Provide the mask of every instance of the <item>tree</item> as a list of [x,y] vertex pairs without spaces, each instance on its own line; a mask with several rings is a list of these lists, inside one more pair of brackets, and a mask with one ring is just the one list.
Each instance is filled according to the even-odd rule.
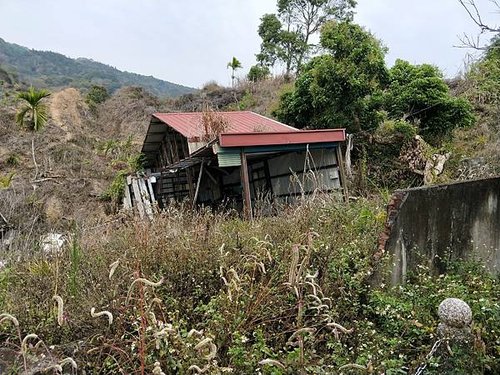
[[261,51],[257,56],[257,60],[261,66],[273,67],[277,61],[285,66],[285,75],[289,76],[292,71],[297,70],[299,61],[299,57],[303,55],[306,49],[306,45],[304,44],[300,33],[290,30],[289,24],[285,30],[283,25],[276,15],[272,14],[266,14],[261,19],[261,23],[258,30],[259,35],[262,39],[261,47]]
[[328,128],[345,127],[350,131],[368,130],[376,127],[381,120],[379,110],[383,102],[382,91],[388,79],[388,74],[384,60],[385,50],[374,36],[357,25],[347,22],[329,22],[322,28],[320,41],[322,47],[329,53],[314,58],[304,67],[295,84],[295,90],[282,96],[279,108],[275,113],[282,121],[298,127]]
[[247,77],[249,81],[254,82],[260,81],[265,79],[270,75],[270,71],[268,67],[266,66],[259,65],[255,65],[250,68],[248,75],[247,76]]
[[231,61],[227,64],[227,67],[232,69],[231,80],[232,78],[232,86],[234,87],[235,74],[236,70],[242,68],[242,65],[240,61],[235,57],[233,57]]
[[258,32],[262,40],[260,53],[256,56],[261,65],[274,66],[277,61],[285,66],[285,75],[290,75],[293,71],[298,72],[302,64],[312,50],[311,36],[317,33],[323,24],[332,19],[343,20],[352,18],[351,10],[355,5],[355,0],[278,0],[278,14],[267,14],[262,17]]
[[31,87],[28,91],[19,93],[17,98],[24,101],[24,106],[20,109],[16,115],[16,122],[22,126],[28,125],[28,128],[36,132],[42,129],[45,125],[48,119],[47,106],[41,101],[51,94],[47,91],[42,89],[40,90]]
[[352,10],[356,4],[356,0],[278,0],[278,15],[286,24],[291,25],[300,36],[302,41],[306,47],[297,58],[297,64],[299,68],[312,46],[310,43],[311,36],[317,33],[326,22],[334,19],[343,21],[352,19]]
[[493,38],[490,44],[486,49],[484,55],[477,61],[469,65],[468,70],[464,78],[464,90],[463,94],[477,106],[482,107],[485,105],[492,105],[497,106],[497,111],[500,115],[500,35]]
[[414,65],[402,60],[397,60],[395,64],[389,71],[390,82],[385,95],[385,107],[390,118],[408,121],[419,129],[419,133],[432,143],[437,143],[455,127],[464,127],[472,125],[474,121],[473,109],[470,103],[464,99],[451,96],[448,88],[439,69],[429,64]]

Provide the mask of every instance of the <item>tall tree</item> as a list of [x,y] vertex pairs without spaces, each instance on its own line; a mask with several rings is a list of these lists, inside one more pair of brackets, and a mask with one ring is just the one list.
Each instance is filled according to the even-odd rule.
[[259,63],[272,67],[277,61],[285,65],[285,72],[288,76],[292,71],[298,72],[314,46],[311,42],[311,37],[319,31],[321,27],[329,20],[348,20],[352,18],[352,9],[356,4],[356,0],[277,0],[278,14],[267,14],[262,17],[258,32],[262,40],[261,51],[257,56]]
[[19,125],[23,126],[27,125],[32,130],[36,132],[42,129],[45,125],[48,119],[47,106],[41,101],[51,94],[47,91],[42,89],[38,90],[32,87],[27,91],[19,93],[17,97],[24,102],[24,106],[20,109],[16,115],[16,121]]
[[353,15],[352,10],[356,5],[356,0],[278,0],[278,15],[285,23],[293,27],[300,36],[303,43],[306,46],[297,58],[297,64],[299,68],[307,54],[308,54],[313,46],[310,43],[311,36],[317,33],[326,22],[333,19],[338,20],[351,20]]
[[261,66],[273,67],[277,61],[285,66],[285,73],[287,76],[298,67],[298,57],[304,53],[306,46],[303,42],[300,33],[290,30],[289,24],[286,29],[275,14],[266,14],[261,19],[261,23],[258,30],[258,34],[262,38],[261,51],[257,56],[257,60]]
[[274,113],[285,122],[298,127],[328,128],[345,127],[352,131],[366,130],[376,127],[381,119],[378,110],[382,103],[382,91],[388,79],[388,74],[384,60],[385,50],[377,39],[357,25],[347,22],[329,22],[322,27],[321,38],[321,45],[328,53],[314,58],[304,67],[296,82],[294,91],[286,94],[282,97],[279,109]]
[[[48,119],[48,107],[41,101],[51,94],[47,91],[42,89],[38,90],[32,87],[28,91],[19,93],[17,97],[25,103],[16,115],[16,121],[19,125],[23,126],[27,125],[30,130],[37,132],[43,129]],[[32,142],[32,156],[35,169],[35,174],[33,180],[36,180],[38,173],[38,165],[35,156],[35,134],[33,134]]]
[[242,68],[242,65],[240,61],[235,57],[233,57],[231,61],[227,64],[227,67],[232,69],[231,78],[232,82],[232,86],[234,87],[235,75],[236,70]]

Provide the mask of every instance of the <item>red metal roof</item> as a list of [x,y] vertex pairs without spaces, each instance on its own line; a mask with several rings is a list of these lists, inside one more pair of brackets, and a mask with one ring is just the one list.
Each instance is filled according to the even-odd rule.
[[279,132],[253,133],[238,133],[240,134],[228,133],[220,134],[219,139],[219,143],[221,147],[236,147],[259,146],[295,144],[311,144],[318,143],[341,142],[345,141],[345,129],[328,129],[326,130],[307,130]]
[[[225,118],[228,123],[228,127],[224,132],[228,134],[255,133],[295,132],[299,130],[292,127],[250,111],[236,111],[234,112],[216,112]],[[187,138],[192,141],[197,141],[204,137],[205,133],[202,121],[202,112],[194,112],[192,113],[154,113],[153,116],[166,124]]]

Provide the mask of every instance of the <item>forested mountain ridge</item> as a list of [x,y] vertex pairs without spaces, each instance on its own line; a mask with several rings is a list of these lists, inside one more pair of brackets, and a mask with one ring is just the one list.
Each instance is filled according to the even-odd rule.
[[52,51],[38,51],[8,42],[0,38],[0,66],[13,74],[18,75],[18,79],[34,86],[52,89],[65,87],[88,88],[94,85],[100,85],[106,87],[111,93],[124,86],[140,86],[155,95],[162,97],[175,97],[196,91],[195,89],[165,81],[149,76],[121,71],[108,65],[85,58],[74,59]]

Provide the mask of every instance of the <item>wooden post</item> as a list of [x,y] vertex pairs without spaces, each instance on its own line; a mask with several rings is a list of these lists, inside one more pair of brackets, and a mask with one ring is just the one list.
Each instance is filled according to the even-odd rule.
[[345,201],[348,202],[349,200],[349,195],[348,191],[347,180],[345,171],[345,167],[341,150],[340,144],[338,144],[336,148],[336,152],[337,164],[339,168],[340,176],[340,180],[342,191],[343,189],[344,197]]
[[[157,203],[155,196],[154,191],[152,184],[154,182],[156,182],[156,178],[152,176],[149,176],[147,180],[147,184],[151,200],[151,203],[154,205],[158,204]],[[153,181],[151,180],[154,179]]]
[[250,190],[249,177],[248,172],[248,168],[246,154],[241,150],[241,180],[243,188],[244,213],[245,218],[252,220],[253,215],[252,214],[252,208]]
[[204,161],[201,162],[200,170],[197,182],[193,200],[193,208],[196,204],[197,198],[198,198],[199,190],[201,182],[203,171],[204,165]]
[[186,178],[188,186],[189,196],[194,205],[195,201],[195,194],[193,180],[193,175],[191,169],[191,167],[189,167],[185,169],[186,174]]

